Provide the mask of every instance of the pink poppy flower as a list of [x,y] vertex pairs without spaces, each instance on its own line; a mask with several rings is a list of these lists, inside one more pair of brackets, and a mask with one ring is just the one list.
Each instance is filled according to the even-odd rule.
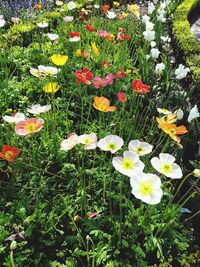
[[120,91],[122,92],[118,92],[117,97],[118,95],[118,99],[120,103],[123,103],[127,101],[127,98],[124,92]]
[[107,80],[107,84],[112,85],[113,83],[113,79],[114,77],[112,73],[110,73],[104,78]]
[[110,33],[106,31],[102,30],[98,30],[100,31],[97,31],[98,36],[100,37],[104,37],[105,38],[111,35],[110,34]]
[[106,87],[107,83],[107,79],[105,78],[101,78],[97,76],[93,79],[93,84],[96,89],[98,89],[102,87],[102,88]]
[[94,212],[90,214],[89,213],[88,218],[92,218],[97,216],[97,212]]
[[15,126],[15,132],[19,135],[23,136],[30,135],[39,131],[43,128],[44,124],[44,120],[43,119],[29,118],[29,119],[22,121],[18,122]]

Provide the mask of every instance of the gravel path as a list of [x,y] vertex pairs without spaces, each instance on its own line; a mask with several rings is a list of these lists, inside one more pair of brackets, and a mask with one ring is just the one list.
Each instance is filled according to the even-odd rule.
[[191,27],[191,30],[195,36],[198,42],[200,43],[200,16],[196,21]]

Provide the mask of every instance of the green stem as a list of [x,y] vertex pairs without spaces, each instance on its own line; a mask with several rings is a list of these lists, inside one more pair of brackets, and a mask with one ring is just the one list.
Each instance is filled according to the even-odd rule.
[[15,267],[14,259],[13,254],[13,249],[10,253],[10,257],[11,267]]

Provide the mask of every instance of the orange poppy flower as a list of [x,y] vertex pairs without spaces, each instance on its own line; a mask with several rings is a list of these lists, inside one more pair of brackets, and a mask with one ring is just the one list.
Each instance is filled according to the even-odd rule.
[[175,141],[178,143],[180,143],[181,139],[177,136],[180,135],[184,134],[188,132],[185,126],[184,125],[178,126],[175,124],[166,123],[162,123],[161,125],[160,123],[160,128],[166,133]]
[[34,6],[35,10],[36,8],[37,10],[42,9],[42,5],[38,3]]
[[17,158],[21,151],[18,149],[14,147],[7,145],[6,146],[2,146],[2,149],[0,153],[0,158],[2,158],[10,162],[11,163],[13,163],[15,158]]
[[101,97],[95,96],[94,98],[93,107],[100,111],[105,112],[112,112],[116,110],[116,107],[114,106],[110,106],[110,102],[107,98],[103,97]]
[[101,7],[102,11],[103,14],[107,14],[110,7],[108,7],[110,6],[105,4]]

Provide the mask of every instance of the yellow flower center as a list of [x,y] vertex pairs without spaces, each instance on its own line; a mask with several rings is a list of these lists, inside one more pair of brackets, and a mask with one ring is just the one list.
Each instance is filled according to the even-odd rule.
[[135,148],[134,152],[139,155],[143,154],[141,153],[144,152],[144,148],[140,146],[136,148]]
[[12,151],[7,151],[5,154],[5,158],[11,159],[10,158],[12,157],[13,153]]
[[164,173],[168,173],[167,174],[171,172],[173,168],[171,164],[167,163],[165,165],[164,163],[161,167],[161,169]]
[[107,150],[115,150],[116,148],[116,144],[114,143],[110,143],[108,144],[107,145]]
[[141,184],[140,183],[140,187],[139,190],[142,195],[146,196],[151,194],[153,190],[152,184],[149,182],[145,182]]
[[29,123],[31,124],[28,124],[25,128],[27,132],[27,134],[29,134],[35,132],[36,128],[35,124],[33,123]]
[[128,158],[124,158],[122,162],[122,165],[125,170],[131,170],[133,168],[134,164],[132,160]]
[[91,143],[91,139],[90,138],[86,138],[83,140],[84,144],[90,144]]

